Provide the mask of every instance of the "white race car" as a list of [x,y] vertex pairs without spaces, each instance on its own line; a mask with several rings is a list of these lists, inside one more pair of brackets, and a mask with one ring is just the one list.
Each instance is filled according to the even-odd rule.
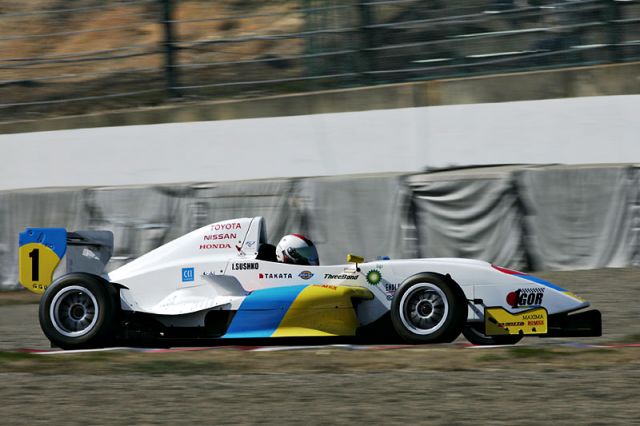
[[473,344],[514,344],[526,335],[553,337],[601,335],[601,316],[597,309],[573,313],[587,307],[589,303],[560,287],[527,274],[498,267],[482,261],[451,258],[365,261],[349,254],[347,264],[327,266],[303,266],[276,262],[274,246],[268,244],[263,217],[254,217],[218,222],[193,231],[150,252],[106,275],[103,270],[112,253],[113,237],[110,231],[90,231],[68,232],[61,228],[28,228],[20,234],[20,282],[28,289],[42,294],[39,317],[42,330],[53,345],[68,349],[105,346],[114,344],[149,345],[202,344],[204,339],[214,344],[233,339],[294,338],[349,336],[354,341],[392,341],[400,339],[412,343],[450,342],[462,334]]

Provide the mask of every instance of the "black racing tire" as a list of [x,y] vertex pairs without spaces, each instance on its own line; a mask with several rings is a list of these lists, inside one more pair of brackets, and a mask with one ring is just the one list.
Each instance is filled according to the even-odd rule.
[[483,333],[483,324],[480,322],[473,322],[471,323],[467,323],[464,327],[462,333],[469,342],[475,345],[514,345],[520,341],[524,336],[522,335],[510,335],[488,336]]
[[467,307],[466,298],[461,288],[451,279],[438,274],[428,273],[421,273],[410,277],[401,284],[395,294],[392,302],[390,311],[392,323],[395,330],[406,342],[419,344],[451,342],[457,338],[461,333],[467,318]]
[[116,322],[117,313],[119,309],[118,300],[118,293],[114,286],[105,280],[95,275],[84,273],[72,273],[63,276],[48,287],[41,299],[39,309],[39,319],[42,330],[52,344],[63,349],[81,349],[103,347],[108,345],[111,340]]

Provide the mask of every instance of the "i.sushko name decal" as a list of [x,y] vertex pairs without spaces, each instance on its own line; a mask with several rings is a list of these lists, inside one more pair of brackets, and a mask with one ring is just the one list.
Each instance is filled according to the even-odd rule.
[[63,228],[27,228],[25,231],[19,234],[19,280],[22,285],[29,290],[38,294],[42,294],[51,283],[53,274],[59,263],[66,253],[67,243],[67,231]]

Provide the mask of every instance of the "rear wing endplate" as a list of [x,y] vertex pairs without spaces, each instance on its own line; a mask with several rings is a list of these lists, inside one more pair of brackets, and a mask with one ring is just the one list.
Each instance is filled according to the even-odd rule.
[[71,272],[85,272],[97,275],[101,275],[113,252],[113,235],[111,231],[83,231],[69,232],[62,228],[28,228],[19,234],[19,280],[22,286],[33,292],[40,294],[58,277]]

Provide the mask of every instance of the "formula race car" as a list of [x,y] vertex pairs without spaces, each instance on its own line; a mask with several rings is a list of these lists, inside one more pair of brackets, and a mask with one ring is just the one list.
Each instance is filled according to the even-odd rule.
[[454,341],[461,333],[473,344],[514,344],[524,336],[556,337],[601,335],[601,316],[598,310],[582,311],[589,303],[560,287],[527,274],[502,268],[482,261],[451,258],[366,261],[350,254],[347,264],[328,266],[304,266],[277,262],[274,246],[268,244],[263,217],[254,217],[217,222],[184,235],[107,274],[104,268],[112,253],[113,235],[108,231],[87,231],[69,232],[61,228],[28,228],[20,234],[20,281],[24,287],[42,295],[38,317],[43,331],[53,345],[67,349],[98,347],[116,344],[149,345],[203,344],[203,339],[212,344],[227,342],[233,339],[291,338],[302,341],[309,337],[329,337],[348,336],[355,341],[403,341],[416,344]]

